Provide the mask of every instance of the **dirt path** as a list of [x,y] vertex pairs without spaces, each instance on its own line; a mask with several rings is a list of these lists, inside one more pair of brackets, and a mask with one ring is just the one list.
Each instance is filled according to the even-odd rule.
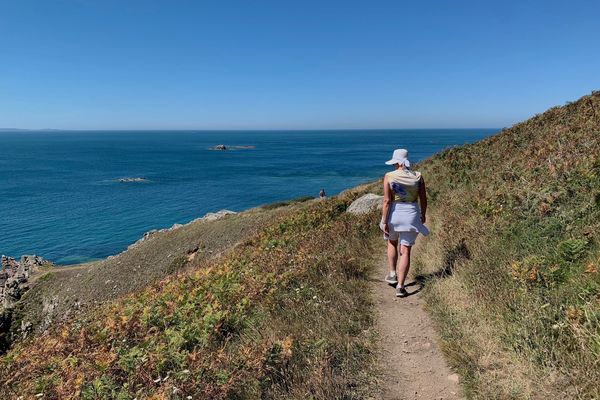
[[449,369],[436,343],[437,337],[431,321],[424,310],[420,292],[421,286],[409,278],[407,282],[407,291],[412,294],[405,298],[395,298],[395,289],[383,280],[387,272],[387,261],[382,257],[372,280],[374,299],[378,313],[378,330],[381,336],[380,366],[383,373],[380,380],[380,398],[387,400],[406,400],[421,399],[425,400],[444,399],[463,399],[457,375]]

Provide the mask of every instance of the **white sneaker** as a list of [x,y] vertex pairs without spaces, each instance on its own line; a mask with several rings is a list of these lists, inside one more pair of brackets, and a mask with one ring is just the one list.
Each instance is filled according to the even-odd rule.
[[397,274],[392,274],[390,271],[385,278],[385,281],[388,283],[392,284],[396,284],[398,283]]

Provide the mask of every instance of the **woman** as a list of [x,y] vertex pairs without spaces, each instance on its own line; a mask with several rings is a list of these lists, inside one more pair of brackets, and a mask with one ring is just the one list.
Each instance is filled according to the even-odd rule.
[[[394,165],[395,170],[384,174],[384,202],[380,227],[384,232],[384,237],[387,241],[387,252],[389,268],[389,272],[384,281],[392,284],[397,284],[396,297],[404,297],[408,295],[404,285],[410,266],[411,248],[414,244],[418,234],[428,235],[429,231],[425,225],[426,219],[427,200],[425,184],[420,172],[411,171],[408,156],[408,151],[404,149],[396,149],[393,153],[392,159],[386,162],[387,165]],[[400,260],[398,264],[398,251],[400,252]],[[397,275],[396,270],[397,264],[399,270]]]

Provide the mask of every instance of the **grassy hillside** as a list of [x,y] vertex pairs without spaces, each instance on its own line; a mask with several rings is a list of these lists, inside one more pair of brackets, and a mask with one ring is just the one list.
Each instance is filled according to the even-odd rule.
[[431,280],[426,292],[431,311],[442,335],[445,353],[464,378],[471,398],[485,399],[567,398],[600,399],[600,92],[562,107],[557,107],[479,143],[445,151],[422,164],[421,169],[427,181],[431,200],[429,218],[433,234],[418,245],[416,264],[423,278]]
[[[251,219],[227,220],[215,225],[216,232],[232,233],[242,243],[217,258],[198,254],[213,247],[197,245],[203,241],[226,250],[234,243],[222,244],[208,231],[193,226],[153,239],[98,269],[110,280],[111,268],[123,272],[140,260],[155,260],[158,275],[176,273],[140,291],[137,283],[117,295],[135,292],[51,327],[49,333],[18,344],[0,359],[0,398],[29,398],[42,393],[44,398],[125,399],[141,398],[170,399],[204,398],[255,399],[350,399],[367,397],[373,357],[373,312],[367,279],[374,251],[372,239],[378,237],[378,213],[357,217],[344,212],[351,200],[367,190],[381,190],[379,183],[350,191],[336,198],[259,211]],[[414,254],[417,279],[426,282],[424,293],[441,336],[442,348],[454,368],[461,373],[468,396],[474,399],[600,399],[600,94],[594,94],[562,107],[557,107],[476,144],[450,149],[420,164],[430,195],[428,222],[433,233],[418,244]],[[114,286],[109,285],[102,298],[109,301]],[[254,217],[261,229],[250,230]]]
[[57,268],[46,274],[24,296],[13,311],[9,341],[19,341],[22,337],[38,334],[48,329],[52,324],[60,322],[74,314],[80,314],[88,309],[92,310],[100,304],[139,290],[187,266],[188,257],[197,262],[210,259],[229,249],[238,242],[259,231],[277,217],[290,211],[280,208],[271,210],[256,209],[210,221],[200,220],[186,225],[174,230],[157,233],[121,254],[100,261],[73,267]]
[[189,398],[280,398],[349,399],[363,397],[365,366],[370,365],[372,336],[371,306],[367,286],[371,238],[377,229],[373,216],[355,217],[343,212],[355,194],[350,193],[339,198],[299,205],[276,217],[266,227],[220,258],[200,261],[186,261],[189,272],[176,274],[146,289],[104,306],[83,318],[76,318],[31,341],[18,344],[0,360],[0,375],[5,382],[0,388],[0,398],[30,398],[43,392],[43,398],[125,399],[142,398],[184,399]]

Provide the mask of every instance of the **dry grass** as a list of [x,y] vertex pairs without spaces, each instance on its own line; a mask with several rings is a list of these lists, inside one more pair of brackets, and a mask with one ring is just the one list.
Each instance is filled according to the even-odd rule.
[[429,306],[442,336],[446,355],[463,376],[469,396],[477,399],[600,398],[600,252],[600,94],[596,93],[564,107],[555,108],[476,144],[448,150],[420,165],[431,194],[430,217],[433,234],[419,245],[421,251],[415,252],[418,272],[431,281],[426,292]]
[[176,274],[156,285],[104,307],[85,318],[75,319],[32,342],[18,344],[0,360],[0,374],[5,382],[0,388],[1,398],[31,398],[40,393],[47,399],[142,399],[228,398],[233,399],[303,399],[362,398],[368,377],[365,367],[371,363],[373,338],[370,301],[367,280],[370,258],[362,258],[370,253],[370,241],[376,228],[372,222],[374,216],[354,217],[344,212],[354,194],[350,193],[342,197],[308,204],[278,218],[267,227],[219,259],[189,266],[193,272]]
[[[273,210],[254,209],[212,221],[197,221],[175,230],[158,233],[135,247],[114,257],[92,263],[55,269],[51,278],[36,282],[32,289],[27,292],[13,311],[10,336],[11,342],[18,341],[24,336],[31,336],[44,332],[50,325],[61,322],[66,318],[95,308],[100,304],[140,290],[185,266],[184,258],[193,254],[195,261],[206,260],[228,250],[238,242],[254,234],[283,214],[292,211],[284,208]],[[25,326],[29,327],[24,332],[21,328]]]

